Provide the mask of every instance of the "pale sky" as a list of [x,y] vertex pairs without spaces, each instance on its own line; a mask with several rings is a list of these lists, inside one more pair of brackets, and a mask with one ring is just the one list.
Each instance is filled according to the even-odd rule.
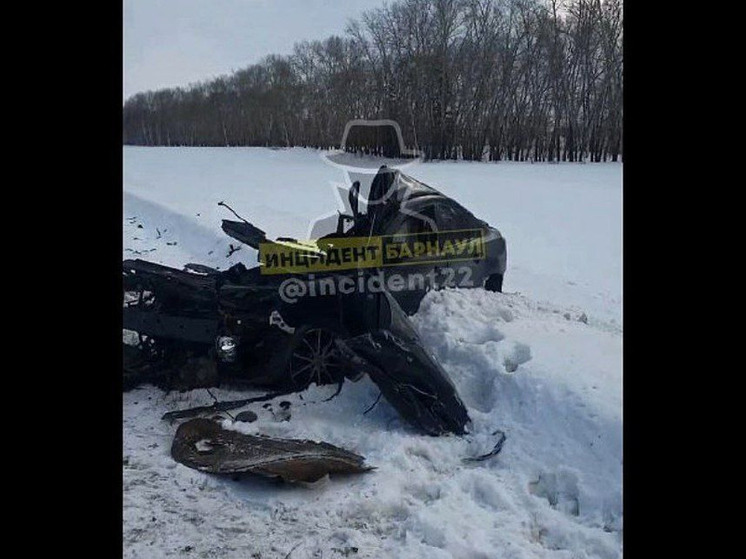
[[268,54],[290,54],[294,43],[304,40],[322,39],[334,34],[343,35],[348,19],[359,17],[363,11],[383,5],[384,0],[124,0],[124,98],[141,91],[189,84],[232,72],[259,61]]

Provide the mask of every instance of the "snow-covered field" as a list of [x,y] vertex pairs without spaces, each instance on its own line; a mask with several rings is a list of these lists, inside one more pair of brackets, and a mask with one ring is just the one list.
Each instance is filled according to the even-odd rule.
[[[451,196],[504,233],[508,244],[508,269],[502,294],[473,290],[448,290],[428,294],[413,321],[456,385],[474,422],[470,436],[430,438],[411,431],[384,400],[363,416],[379,392],[368,379],[346,384],[338,397],[323,403],[335,387],[314,388],[290,398],[291,421],[281,421],[260,404],[249,407],[260,416],[257,422],[236,427],[247,432],[328,441],[364,455],[376,471],[358,477],[332,478],[312,487],[285,485],[259,478],[235,481],[202,474],[174,462],[168,453],[176,426],[159,420],[165,411],[213,402],[205,390],[168,394],[149,386],[124,394],[124,557],[288,558],[615,558],[621,555],[622,526],[621,253],[621,164],[547,164],[438,162],[416,165],[405,171]],[[340,170],[324,163],[317,150],[247,148],[125,148],[124,152],[124,258],[138,257],[176,266],[192,261],[225,268],[234,262],[254,263],[257,255],[246,246],[226,259],[230,239],[220,231],[220,219],[233,216],[216,203],[222,200],[271,236],[307,237],[312,221],[339,208],[334,184],[345,180]],[[461,458],[489,449],[493,430],[503,429],[509,437],[498,457],[483,463],[463,464]],[[216,389],[218,398],[238,398],[246,395]]]

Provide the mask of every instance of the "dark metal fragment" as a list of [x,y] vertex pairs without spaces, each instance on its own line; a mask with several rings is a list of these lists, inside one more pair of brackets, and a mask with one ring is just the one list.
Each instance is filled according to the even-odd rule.
[[208,419],[198,418],[183,423],[177,430],[171,449],[172,456],[176,461],[199,471],[220,474],[251,473],[271,477],[280,477],[287,481],[314,482],[330,473],[361,473],[374,469],[364,464],[364,457],[327,443],[304,440],[284,439],[248,435],[225,429],[218,423]]
[[245,422],[250,423],[256,421],[258,418],[257,414],[250,410],[246,410],[241,412],[236,415],[236,421],[241,422]]

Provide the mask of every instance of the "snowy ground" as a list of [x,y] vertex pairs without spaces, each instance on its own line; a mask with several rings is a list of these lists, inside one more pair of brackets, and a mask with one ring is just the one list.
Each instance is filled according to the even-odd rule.
[[[168,394],[149,386],[124,394],[124,557],[277,558],[333,557],[378,558],[613,558],[621,556],[622,523],[621,350],[621,164],[491,164],[442,162],[417,165],[406,172],[445,192],[502,231],[508,242],[508,266],[503,295],[470,289],[429,293],[413,321],[456,385],[474,422],[468,437],[430,438],[413,433],[384,401],[366,415],[362,415],[379,393],[369,380],[346,384],[340,396],[323,403],[333,388],[314,388],[291,398],[291,421],[284,421],[259,404],[249,407],[260,416],[257,422],[236,427],[248,432],[329,441],[364,455],[376,471],[359,477],[333,478],[312,487],[294,487],[260,479],[229,480],[198,473],[172,461],[168,452],[176,427],[158,419],[165,411],[212,402],[206,391]],[[135,148],[125,148],[124,258],[138,257],[177,266],[193,261],[224,268],[239,260],[250,266],[257,257],[246,246],[226,259],[230,239],[220,231],[220,219],[232,216],[216,203],[223,200],[271,236],[305,237],[313,221],[339,207],[334,184],[345,177],[312,150]],[[491,432],[499,428],[509,436],[501,454],[491,461],[466,466],[460,458],[489,449]],[[244,396],[217,390],[219,399]]]

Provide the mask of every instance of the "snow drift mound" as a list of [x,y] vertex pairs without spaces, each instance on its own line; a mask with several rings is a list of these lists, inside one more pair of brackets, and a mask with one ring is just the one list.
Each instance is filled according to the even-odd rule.
[[[603,322],[590,319],[579,309],[566,309],[536,303],[519,294],[492,293],[480,290],[447,290],[428,294],[413,320],[419,329],[425,345],[430,347],[451,376],[471,414],[476,434],[486,434],[494,425],[504,429],[510,438],[500,459],[515,475],[519,472],[523,478],[515,489],[516,499],[530,498],[533,522],[538,523],[541,542],[557,549],[572,547],[569,542],[576,537],[586,542],[579,547],[593,556],[614,556],[621,539],[621,333]],[[601,531],[597,536],[590,536],[596,529]]]

